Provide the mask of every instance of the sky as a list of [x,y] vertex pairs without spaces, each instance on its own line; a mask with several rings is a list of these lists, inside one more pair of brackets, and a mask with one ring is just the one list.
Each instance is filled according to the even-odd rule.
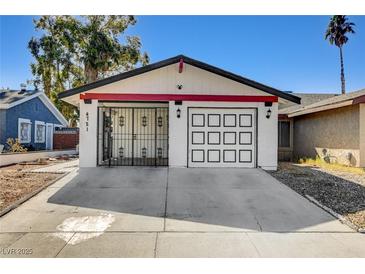
[[[329,21],[329,16],[137,16],[137,24],[127,30],[126,35],[136,35],[141,38],[143,50],[149,54],[151,63],[181,54],[210,64],[284,91],[311,93],[340,93],[340,72],[339,49],[324,39],[324,33]],[[27,44],[31,37],[42,35],[34,30],[33,16],[0,16],[0,87],[18,89],[21,84],[33,78],[30,69],[32,57],[27,48]],[[349,16],[349,20],[356,24],[355,28],[356,34],[349,36],[349,41],[344,48],[344,56],[346,87],[349,92],[365,88],[365,16]]]

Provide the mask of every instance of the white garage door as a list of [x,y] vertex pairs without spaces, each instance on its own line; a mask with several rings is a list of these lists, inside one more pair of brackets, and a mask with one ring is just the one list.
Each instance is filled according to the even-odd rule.
[[189,108],[189,132],[188,141],[189,145],[188,154],[188,167],[255,167],[256,145],[256,109],[242,108]]

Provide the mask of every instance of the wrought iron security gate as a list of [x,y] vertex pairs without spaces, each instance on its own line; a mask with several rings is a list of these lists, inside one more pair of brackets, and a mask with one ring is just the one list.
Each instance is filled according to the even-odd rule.
[[98,164],[106,166],[168,166],[168,107],[99,107],[98,146]]

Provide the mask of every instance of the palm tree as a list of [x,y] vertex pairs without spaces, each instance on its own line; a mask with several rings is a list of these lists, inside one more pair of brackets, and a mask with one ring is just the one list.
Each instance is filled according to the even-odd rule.
[[356,33],[353,29],[354,23],[348,22],[346,21],[348,20],[345,15],[334,15],[331,19],[325,34],[325,39],[328,39],[331,45],[335,44],[340,50],[341,75],[341,88],[342,94],[345,94],[345,78],[344,73],[343,54],[342,49],[344,44],[346,44],[348,40],[347,33]]

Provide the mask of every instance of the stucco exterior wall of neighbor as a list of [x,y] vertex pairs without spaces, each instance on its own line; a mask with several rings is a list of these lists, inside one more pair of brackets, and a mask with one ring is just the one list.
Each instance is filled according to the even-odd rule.
[[7,138],[18,138],[18,118],[30,119],[32,124],[31,131],[31,142],[23,145],[32,145],[36,150],[41,149],[45,149],[46,145],[46,142],[42,143],[35,143],[34,137],[35,131],[35,121],[42,121],[46,123],[62,124],[53,114],[43,103],[38,97],[37,97],[21,104],[15,106],[6,110],[6,119],[5,126],[6,130],[4,134],[1,135],[0,143],[5,145]]
[[294,158],[309,157],[315,157],[318,155],[328,161],[349,165],[360,166],[360,116],[359,105],[353,105],[332,110],[324,111],[306,115],[295,117],[294,128]]
[[359,105],[360,121],[359,134],[360,132],[360,165],[361,167],[365,167],[365,103],[363,103]]

